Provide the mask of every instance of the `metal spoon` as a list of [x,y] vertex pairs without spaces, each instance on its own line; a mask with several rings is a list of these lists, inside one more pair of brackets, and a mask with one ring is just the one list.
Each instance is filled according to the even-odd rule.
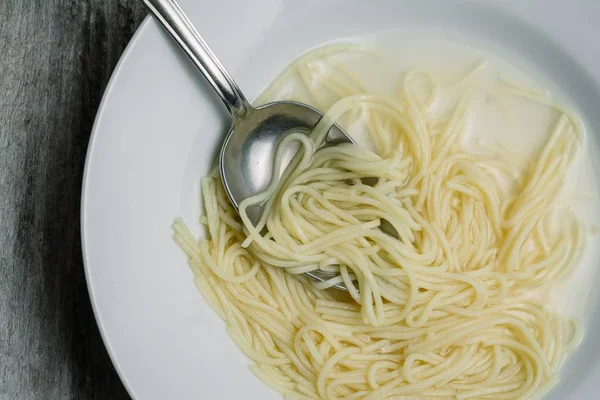
[[[323,116],[319,111],[307,105],[289,101],[274,102],[255,108],[251,106],[237,85],[214,54],[175,0],[142,0],[151,12],[195,64],[220,97],[232,116],[232,125],[221,148],[219,163],[222,182],[231,202],[237,210],[243,200],[259,193],[265,189],[274,174],[279,180],[285,171],[285,168],[273,172],[273,162],[277,145],[281,138],[288,133],[302,131],[308,133]],[[329,131],[323,146],[340,143],[355,143],[339,126],[334,125]],[[248,215],[253,225],[258,222],[264,210],[262,204],[247,208]],[[333,274],[320,271],[315,271],[304,274],[314,280],[322,281],[334,278]],[[297,150],[287,149],[282,159],[290,161]],[[339,289],[347,290],[343,284],[333,286]]]

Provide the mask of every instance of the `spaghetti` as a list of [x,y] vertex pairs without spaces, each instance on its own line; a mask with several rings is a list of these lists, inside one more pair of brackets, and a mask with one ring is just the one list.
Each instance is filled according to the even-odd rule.
[[[175,239],[187,254],[201,294],[227,324],[230,337],[253,363],[251,370],[270,387],[291,399],[538,399],[555,384],[561,363],[581,338],[578,323],[544,308],[543,295],[575,265],[585,238],[580,221],[571,213],[562,214],[561,228],[552,230],[553,202],[581,140],[579,125],[570,115],[562,114],[535,162],[527,171],[515,171],[513,165],[466,151],[459,143],[469,115],[469,97],[462,98],[448,118],[432,118],[430,111],[440,94],[440,84],[424,71],[411,71],[404,77],[400,98],[368,94],[352,74],[331,60],[332,54],[361,48],[337,45],[304,55],[279,79],[290,79],[296,70],[310,96],[323,100],[322,91],[334,98],[323,121],[313,131],[311,139],[318,143],[334,121],[347,126],[358,122],[368,130],[376,152],[346,143],[313,152],[311,143],[304,138],[305,160],[275,193],[265,217],[254,227],[245,215],[245,208],[268,195],[243,202],[238,213],[229,202],[216,171],[201,181],[208,238],[197,241],[181,220],[175,221]],[[315,285],[300,274],[316,270],[332,272],[332,279]],[[503,181],[520,173],[524,177],[514,188],[507,188]],[[348,293],[326,289],[341,282],[348,288]],[[478,64],[468,77],[469,82],[483,64]],[[517,87],[510,85],[509,93],[519,94]]]

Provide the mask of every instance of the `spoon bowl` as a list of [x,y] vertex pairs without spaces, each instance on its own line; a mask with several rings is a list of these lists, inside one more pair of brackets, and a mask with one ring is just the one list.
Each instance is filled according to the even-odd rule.
[[[251,108],[244,119],[235,119],[221,149],[219,164],[222,182],[231,202],[237,209],[242,201],[263,191],[274,177],[280,179],[297,151],[297,146],[287,146],[282,149],[281,166],[274,165],[275,153],[282,138],[293,132],[309,133],[323,116],[319,111],[305,104],[288,101],[280,101],[267,104],[258,108]],[[339,143],[355,143],[338,125],[333,125],[321,147]],[[247,214],[251,222],[256,225],[261,217],[263,210],[262,203],[247,208]]]

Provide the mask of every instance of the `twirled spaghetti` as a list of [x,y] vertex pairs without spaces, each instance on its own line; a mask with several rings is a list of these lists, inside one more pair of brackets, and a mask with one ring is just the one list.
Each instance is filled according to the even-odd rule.
[[[559,229],[550,229],[554,200],[581,140],[580,127],[570,115],[562,114],[530,169],[516,172],[514,165],[467,151],[459,143],[470,111],[468,97],[463,98],[448,117],[433,118],[429,110],[440,95],[437,81],[424,71],[410,71],[404,78],[400,95],[394,98],[366,93],[356,77],[331,60],[332,53],[357,49],[351,46],[337,45],[302,56],[280,79],[288,79],[296,72],[320,107],[328,110],[327,117],[312,133],[321,137],[333,121],[347,126],[359,121],[372,139],[376,152],[348,144],[318,150],[305,164],[300,166],[279,190],[259,226],[251,226],[241,206],[242,220],[229,202],[216,172],[202,180],[202,189],[208,238],[197,241],[180,219],[175,222],[175,238],[187,254],[203,297],[227,323],[230,337],[253,363],[251,370],[269,386],[292,399],[527,399],[541,397],[556,381],[559,367],[581,336],[576,323],[543,307],[544,293],[571,271],[586,237],[578,220],[571,212],[563,213]],[[332,272],[332,280],[314,285],[300,274],[317,269]],[[522,179],[509,189],[501,177],[521,173]],[[342,282],[349,290],[348,295],[327,288]],[[537,95],[510,87],[506,90],[537,100]],[[478,67],[455,85],[466,84]],[[326,105],[320,92],[325,91],[332,100]]]

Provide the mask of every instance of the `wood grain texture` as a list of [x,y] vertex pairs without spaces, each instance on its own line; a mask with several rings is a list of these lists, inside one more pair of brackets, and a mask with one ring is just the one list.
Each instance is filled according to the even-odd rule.
[[129,399],[109,359],[100,337],[92,312],[83,272],[79,227],[79,208],[82,174],[87,144],[97,108],[112,71],[127,43],[146,14],[139,0],[0,0],[0,399]]

